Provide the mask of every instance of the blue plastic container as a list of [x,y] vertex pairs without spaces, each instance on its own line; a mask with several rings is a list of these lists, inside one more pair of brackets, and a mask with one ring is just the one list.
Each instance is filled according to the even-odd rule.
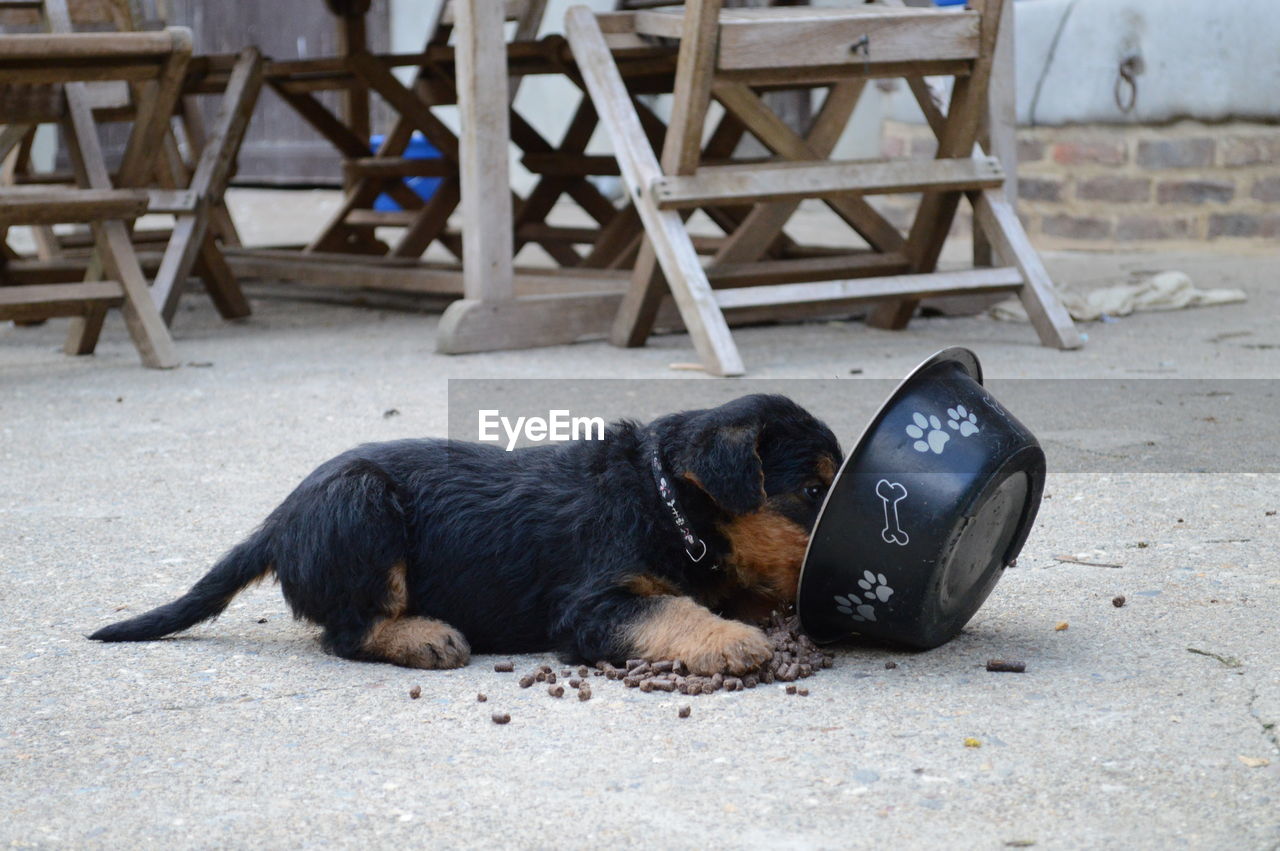
[[[442,154],[428,140],[419,133],[415,132],[405,150],[403,156],[407,159],[440,159]],[[403,183],[425,201],[432,197],[443,179],[436,177],[413,177],[404,179]],[[400,205],[385,193],[375,200],[374,209],[380,211],[398,211],[402,209]],[[371,147],[374,152],[380,147],[384,139],[384,135],[373,135],[371,139]]]
[[935,5],[940,6],[952,6],[963,5],[968,0],[934,0]]

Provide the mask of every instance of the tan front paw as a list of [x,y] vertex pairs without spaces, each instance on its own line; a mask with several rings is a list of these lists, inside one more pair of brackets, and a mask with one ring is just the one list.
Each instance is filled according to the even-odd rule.
[[757,668],[770,660],[773,655],[771,644],[760,629],[746,624],[721,619],[722,623],[706,640],[704,652],[688,655],[684,659],[691,672],[700,675],[711,675],[718,672],[738,675]]
[[644,617],[630,626],[629,635],[636,656],[652,660],[682,660],[694,674],[709,675],[719,672],[739,674],[758,667],[773,657],[771,644],[759,628],[719,617],[687,597],[670,597],[662,600]]

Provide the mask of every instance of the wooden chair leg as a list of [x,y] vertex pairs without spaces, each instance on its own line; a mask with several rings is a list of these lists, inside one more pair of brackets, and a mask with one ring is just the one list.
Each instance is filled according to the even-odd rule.
[[657,209],[646,188],[663,173],[643,130],[624,83],[614,63],[596,19],[588,7],[571,7],[566,20],[566,33],[584,79],[604,125],[609,129],[626,185],[647,234],[656,259],[670,283],[672,295],[706,370],[720,376],[743,374],[743,363],[702,268],[681,216],[675,211]]
[[222,253],[221,249],[212,234],[207,232],[202,241],[194,266],[194,272],[203,280],[206,291],[222,318],[229,320],[246,318],[251,315],[252,309],[235,276]]
[[616,346],[630,348],[643,346],[651,331],[663,298],[668,289],[651,242],[644,238],[632,273],[631,282],[623,298],[610,330],[609,341]]
[[153,285],[154,298],[166,322],[172,321],[182,290],[198,259],[203,256],[207,289],[224,318],[239,318],[248,314],[250,308],[229,268],[221,258],[211,259],[206,255],[220,250],[209,234],[210,211],[214,202],[220,202],[263,81],[262,59],[256,48],[246,48],[238,57],[227,83],[212,134],[208,138],[187,187],[195,199],[192,209],[175,214],[175,223]]
[[107,309],[103,307],[92,307],[82,316],[73,318],[69,326],[63,349],[65,354],[76,356],[92,354],[96,348],[107,313]]
[[970,196],[973,203],[975,229],[981,229],[1002,261],[1018,268],[1026,282],[1018,294],[1043,344],[1061,349],[1081,348],[1083,341],[1068,312],[1054,291],[1051,280],[1038,254],[1030,242],[1015,211],[1001,190],[987,190]]
[[[128,330],[145,366],[155,368],[173,368],[179,365],[178,354],[137,259],[128,228],[121,220],[104,220],[93,225],[96,246],[106,277],[120,283],[126,295],[122,311]],[[68,113],[64,123],[67,152],[80,184],[94,188],[111,188],[111,183],[97,134],[84,82],[65,84],[64,93]],[[89,340],[93,318],[88,317],[79,331],[81,340]],[[156,104],[155,108],[168,110],[173,105],[171,101],[167,104]],[[155,141],[160,134],[158,130],[150,138]]]

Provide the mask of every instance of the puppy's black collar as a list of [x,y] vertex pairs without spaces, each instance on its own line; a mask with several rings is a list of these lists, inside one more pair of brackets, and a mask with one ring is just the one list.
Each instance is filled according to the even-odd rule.
[[[682,538],[686,555],[694,564],[702,562],[709,555],[709,548],[706,542],[693,531],[680,508],[675,490],[663,468],[658,449],[655,444],[651,451],[651,468],[660,499],[667,508]],[[710,560],[709,569],[718,570],[720,565]]]

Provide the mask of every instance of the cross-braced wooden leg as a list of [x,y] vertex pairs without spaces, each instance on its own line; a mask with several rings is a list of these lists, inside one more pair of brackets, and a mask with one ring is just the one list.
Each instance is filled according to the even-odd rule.
[[249,316],[250,308],[229,268],[220,256],[220,251],[210,232],[210,214],[214,204],[220,202],[263,81],[263,65],[260,53],[253,47],[240,53],[229,77],[212,133],[207,139],[188,185],[191,209],[175,212],[175,224],[153,284],[154,297],[166,321],[171,323],[184,283],[199,260],[205,274],[206,287],[223,317],[229,319]]
[[[128,229],[122,220],[106,220],[92,224],[98,256],[108,277],[119,282],[125,293],[122,311],[127,327],[144,364],[154,368],[174,368],[179,362],[177,352],[136,257]],[[85,84],[77,82],[65,84],[64,95],[67,106],[66,134],[68,154],[80,183],[93,188],[110,188],[111,184],[94,124]],[[96,340],[101,318],[91,314],[87,317],[72,319],[67,348],[81,350],[89,341]],[[159,132],[134,138],[144,140],[157,138]]]
[[[609,128],[629,194],[643,223],[657,263],[666,275],[674,300],[706,369],[716,375],[740,375],[745,369],[678,211],[658,209],[646,188],[664,173],[645,137],[645,133],[595,17],[587,7],[573,7],[566,18],[566,32],[582,74],[603,123]],[[700,135],[701,115],[681,115],[679,101],[671,125],[681,135],[696,124]],[[681,149],[682,156],[695,164],[700,152],[697,139],[691,153]],[[684,100],[686,110],[691,99]]]
[[[938,138],[937,159],[971,156],[987,104],[988,87],[994,53],[1004,7],[1002,0],[986,0],[982,3],[979,33],[979,53],[970,76],[956,78],[948,110]],[[935,269],[960,201],[961,193],[953,191],[933,191],[924,193],[907,240],[906,253],[913,272],[930,272]],[[866,317],[869,326],[898,330],[906,326],[919,304],[919,297],[882,302]],[[930,110],[927,86],[921,78],[908,81],[936,133],[938,116],[936,107]]]

